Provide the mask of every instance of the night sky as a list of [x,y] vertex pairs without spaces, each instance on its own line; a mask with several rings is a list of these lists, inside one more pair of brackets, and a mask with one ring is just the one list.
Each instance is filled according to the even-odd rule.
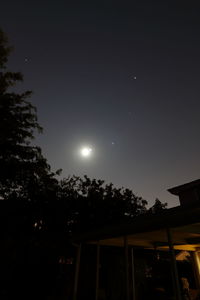
[[[178,204],[177,198],[169,194],[166,190],[171,187],[191,181],[199,178],[200,160],[200,97],[200,8],[191,1],[184,2],[172,1],[136,1],[98,1],[80,1],[14,1],[7,0],[1,3],[0,26],[6,33],[15,49],[10,58],[9,66],[12,71],[21,71],[24,75],[24,83],[17,86],[19,90],[33,90],[32,103],[37,106],[39,122],[44,128],[44,134],[38,137],[35,142],[41,146],[46,157],[54,170],[63,168],[62,176],[86,174],[92,178],[103,179],[108,183],[112,182],[116,186],[122,186],[130,188],[137,194],[142,196],[152,204],[156,197],[169,203],[169,207]],[[92,156],[82,159],[78,150],[85,145],[92,148]]]

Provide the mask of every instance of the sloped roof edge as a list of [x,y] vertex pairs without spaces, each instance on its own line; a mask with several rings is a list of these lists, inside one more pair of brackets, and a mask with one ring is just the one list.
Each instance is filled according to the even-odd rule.
[[145,232],[149,232],[154,230],[158,230],[166,228],[171,228],[190,224],[200,222],[200,207],[195,207],[186,210],[179,206],[164,210],[158,214],[152,215],[145,214],[134,218],[131,222],[127,223],[111,225],[106,226],[96,229],[91,229],[90,231],[77,234],[73,235],[72,242],[77,242],[98,241],[98,240],[111,238],[133,234]]
[[191,182],[180,185],[169,189],[168,190],[170,193],[178,196],[181,192],[192,189],[198,186],[200,187],[200,179],[196,179],[198,180],[195,180]]

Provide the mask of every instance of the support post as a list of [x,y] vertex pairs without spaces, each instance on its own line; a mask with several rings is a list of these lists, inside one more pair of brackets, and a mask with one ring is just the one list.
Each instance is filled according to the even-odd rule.
[[193,251],[195,252],[190,252],[192,258],[192,262],[194,273],[196,285],[197,289],[200,289],[200,261],[199,252],[197,251]]
[[76,262],[75,271],[74,287],[73,300],[77,300],[78,283],[79,276],[80,264],[81,248],[81,244],[79,244],[77,248]]
[[182,299],[181,294],[179,282],[178,273],[177,267],[175,254],[173,245],[171,232],[170,228],[167,228],[167,235],[169,247],[170,252],[171,256],[171,263],[172,267],[173,279],[174,288],[175,296],[177,300],[181,300]]
[[133,300],[136,300],[136,295],[135,280],[135,271],[134,256],[134,251],[132,247],[131,252],[131,256],[132,272],[132,288]]
[[126,300],[129,300],[130,299],[129,294],[129,270],[128,255],[128,241],[127,236],[124,236],[124,244],[125,260],[125,273],[126,283],[125,281],[126,285]]
[[99,270],[100,254],[100,244],[98,240],[97,246],[97,250],[96,265],[96,286],[95,295],[95,299],[98,300],[99,288]]

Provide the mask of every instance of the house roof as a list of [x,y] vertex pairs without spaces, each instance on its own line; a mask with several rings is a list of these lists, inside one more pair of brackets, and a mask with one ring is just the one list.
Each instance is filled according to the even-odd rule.
[[198,247],[200,247],[200,207],[191,208],[186,210],[179,206],[171,209],[167,209],[156,215],[142,215],[134,218],[131,222],[124,224],[118,224],[97,229],[94,229],[84,233],[75,235],[73,238],[73,242],[79,243],[80,242],[95,243],[100,242],[100,244],[104,245],[123,246],[124,236],[126,236],[129,244],[136,247],[151,248],[156,247],[162,249],[168,249],[168,245],[166,232],[166,228],[172,228],[174,243],[177,249],[194,251]]
[[200,179],[196,180],[195,180],[191,182],[180,185],[172,188],[168,189],[169,192],[175,195],[178,195],[183,192],[189,190],[193,189],[197,187],[200,187]]

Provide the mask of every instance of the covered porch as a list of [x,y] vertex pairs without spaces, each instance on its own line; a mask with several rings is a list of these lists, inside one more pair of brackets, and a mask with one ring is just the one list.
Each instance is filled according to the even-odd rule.
[[179,300],[183,299],[183,291],[180,276],[177,265],[178,261],[183,253],[182,251],[188,251],[192,266],[195,283],[195,290],[194,288],[190,296],[197,300],[197,296],[200,286],[200,257],[199,253],[200,249],[200,208],[194,208],[185,210],[181,207],[177,207],[162,212],[158,215],[148,215],[136,217],[131,223],[105,227],[98,230],[91,231],[75,237],[73,242],[77,247],[77,251],[76,268],[74,284],[74,293],[73,300],[81,299],[81,292],[79,289],[79,274],[82,261],[81,249],[84,244],[93,245],[96,249],[96,266],[92,276],[95,276],[95,300],[103,299],[99,285],[99,281],[101,270],[101,262],[104,257],[100,255],[105,247],[117,247],[123,252],[124,266],[124,277],[125,281],[124,288],[124,294],[126,299],[140,300],[142,298],[138,298],[136,269],[135,262],[138,251],[154,251],[158,253],[168,253],[169,257],[170,266],[173,289],[173,297],[162,299],[175,299]]

